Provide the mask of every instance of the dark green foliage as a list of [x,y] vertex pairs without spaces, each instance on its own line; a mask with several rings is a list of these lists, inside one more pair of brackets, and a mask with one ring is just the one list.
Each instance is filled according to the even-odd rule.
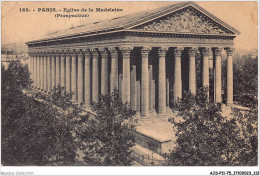
[[[238,102],[240,104],[247,107],[253,107],[257,105],[258,97],[258,58],[254,59],[250,57],[242,57],[242,59],[240,60],[235,59],[233,65],[233,78],[234,96],[234,100]],[[226,66],[226,61],[225,59],[222,65],[222,85],[223,93],[223,97],[224,103],[226,100],[226,71],[227,73]]]
[[252,107],[257,105],[258,93],[258,58],[255,59],[249,58],[245,60],[245,64],[244,65],[240,65],[236,64],[234,70],[234,90],[235,100],[245,106]]
[[43,102],[38,101],[22,93],[23,89],[27,88],[32,82],[29,78],[29,74],[27,66],[22,66],[20,62],[14,62],[9,65],[7,71],[3,66],[1,71],[2,75],[2,107],[1,105],[2,110],[1,119],[2,117],[1,132],[2,143],[1,147],[2,163],[5,165],[26,165],[24,166],[33,165],[66,165],[75,161],[76,152],[76,146],[71,131],[70,118],[58,111],[53,104],[47,101]]
[[119,94],[116,90],[113,94],[109,95],[101,95],[99,103],[92,103],[92,110],[98,115],[93,118],[86,118],[85,123],[80,123],[80,125],[77,129],[77,135],[83,143],[82,144],[81,149],[85,155],[84,160],[91,165],[100,166],[124,166],[131,165],[133,159],[130,155],[132,151],[131,148],[134,144],[134,139],[129,130],[134,130],[134,123],[133,116],[135,112],[131,110],[130,106],[127,104],[123,104],[119,98]]
[[[169,120],[174,124],[177,138],[177,147],[169,154],[165,154],[168,165],[183,166],[229,166],[252,165],[256,165],[257,147],[257,113],[248,112],[245,116],[241,113],[236,112],[234,118],[229,118],[221,116],[221,109],[216,105],[207,101],[207,88],[202,88],[197,92],[196,96],[191,94],[190,92],[186,93],[183,99],[175,103],[174,110],[178,110],[178,115],[184,119],[179,122],[175,122],[173,118]],[[252,156],[256,156],[253,159]]]

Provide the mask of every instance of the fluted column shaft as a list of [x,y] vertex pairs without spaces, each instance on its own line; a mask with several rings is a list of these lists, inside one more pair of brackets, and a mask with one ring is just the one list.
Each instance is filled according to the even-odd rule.
[[49,93],[52,89],[52,88],[51,81],[52,83],[51,79],[52,81],[51,74],[51,57],[49,54],[47,57],[47,90]]
[[84,101],[84,62],[83,53],[80,52],[78,55],[78,80],[77,78],[78,82],[78,101],[79,103],[83,103]]
[[196,62],[195,57],[198,51],[197,48],[191,48],[191,50],[190,48],[188,52],[189,58],[189,91],[194,94],[196,94]]
[[56,76],[55,74],[56,78],[55,80],[57,81],[55,83],[57,88],[58,85],[60,85],[60,56],[58,53],[56,56]]
[[99,54],[97,50],[98,49],[92,49],[91,51],[93,59],[92,60],[92,101],[93,101],[97,103],[99,102]]
[[227,54],[227,104],[229,105],[233,104],[233,64],[232,59],[233,61],[232,55],[233,57],[234,48],[229,48],[226,50]]
[[84,81],[85,86],[84,89],[85,87],[84,96],[84,101],[86,106],[89,107],[91,103],[92,92],[91,88],[92,90],[91,79],[92,74],[91,71],[91,55],[89,51],[86,51],[85,54],[85,83]]
[[38,84],[40,84],[40,88],[43,92],[44,88],[44,56],[43,54],[40,58],[40,68],[38,78],[40,83]]
[[67,93],[70,93],[71,91],[71,64],[70,57],[71,57],[69,53],[66,53],[66,84],[65,88]]
[[130,56],[131,50],[134,48],[128,47],[121,47],[120,49],[122,53],[123,59],[123,72],[122,89],[122,102],[124,103],[129,102],[130,104]]
[[101,60],[101,94],[105,95],[106,94],[108,93],[108,55],[107,50],[103,49],[100,49],[101,57],[102,57]]
[[215,60],[215,103],[221,103],[222,101],[222,91],[221,74],[221,55],[222,49],[220,48],[216,48],[214,52]]
[[77,98],[77,65],[76,54],[72,54],[71,59],[71,90],[73,94],[72,97],[73,100],[76,100]]
[[174,100],[177,100],[179,97],[181,100],[182,96],[182,84],[181,63],[181,54],[183,50],[183,48],[176,48],[174,51],[175,60],[175,64],[174,79]]
[[47,91],[48,90],[48,86],[47,73],[48,75],[47,70],[47,61],[48,63],[47,59],[48,61],[48,57],[46,54],[44,57],[44,90]]
[[152,86],[153,78],[153,66],[151,65],[148,66],[149,78],[149,112],[152,112],[153,110],[153,90]]
[[142,48],[141,53],[142,57],[141,74],[141,115],[144,117],[148,117],[149,115],[149,80],[148,63],[148,59],[149,53],[151,49],[144,47],[146,48]]
[[56,78],[56,74],[55,76],[56,72],[56,67],[55,60],[55,56],[56,55],[52,54],[51,59],[51,88],[52,90],[55,86]]
[[28,67],[30,75],[30,79],[33,79],[33,70],[32,72],[33,64],[32,65],[33,58],[33,54],[31,53],[29,53],[29,60]]
[[158,114],[161,115],[165,115],[166,113],[166,70],[165,59],[166,53],[168,49],[169,48],[160,48],[158,51],[159,57],[159,61],[158,84]]
[[65,87],[65,80],[66,82],[65,78],[66,80],[65,73],[65,56],[63,53],[60,58],[60,85],[61,87]]
[[140,111],[141,107],[141,88],[140,81],[136,81],[136,90],[137,94],[136,99],[137,99],[136,108],[137,111]]
[[209,63],[208,59],[210,54],[211,49],[210,48],[206,48],[202,50],[203,62],[202,77],[202,86],[207,87],[209,87],[209,65],[208,61]]
[[36,65],[37,61],[37,60],[39,56],[38,55],[34,55],[34,57],[33,62],[34,60],[33,65],[34,65],[33,72],[33,77],[34,83],[33,84],[35,89],[37,86],[37,82],[36,84],[37,76],[37,63]]
[[202,77],[202,86],[204,87],[208,87],[208,100],[209,98],[209,59],[208,61],[209,56],[211,53],[211,49],[209,48],[204,48],[202,51],[203,62]]
[[132,110],[136,110],[137,93],[136,88],[136,66],[132,66],[131,74],[130,78],[131,76],[130,80],[131,78],[130,87],[130,91],[131,97],[130,95],[131,106]]
[[109,49],[111,56],[111,71],[110,86],[110,93],[111,93],[115,90],[113,89],[118,89],[118,53],[116,49],[114,48],[109,48]]

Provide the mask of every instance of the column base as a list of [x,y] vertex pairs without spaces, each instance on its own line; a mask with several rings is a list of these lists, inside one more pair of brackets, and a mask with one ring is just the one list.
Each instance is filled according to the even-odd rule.
[[165,114],[159,114],[158,112],[158,117],[165,117],[167,115]]
[[233,102],[227,102],[226,105],[229,106],[233,106]]
[[141,119],[148,119],[149,117],[149,115],[145,116],[142,116],[141,114]]

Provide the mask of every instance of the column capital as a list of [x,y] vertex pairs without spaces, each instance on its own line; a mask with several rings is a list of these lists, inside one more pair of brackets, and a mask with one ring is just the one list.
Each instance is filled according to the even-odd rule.
[[87,56],[91,56],[91,52],[90,49],[87,49],[83,51],[84,55]]
[[207,47],[205,48],[203,48],[202,51],[202,56],[210,56],[212,53],[211,48]]
[[107,57],[108,55],[108,53],[106,49],[104,48],[99,48],[99,51],[102,57]]
[[79,54],[78,50],[74,49],[70,50],[66,50],[68,51],[64,53],[66,53],[66,55],[70,55],[75,57],[78,53]]
[[133,49],[133,47],[129,46],[121,46],[123,47],[119,47],[119,49],[124,57],[129,56],[130,58],[130,54]]
[[168,50],[168,47],[160,47],[158,50],[158,55],[161,57],[165,57]]
[[217,56],[221,56],[222,54],[223,48],[215,48],[214,51],[214,55]]
[[91,48],[90,51],[93,57],[94,56],[96,57],[99,56],[99,53],[97,48]]
[[46,57],[50,57],[52,53],[52,50],[47,50],[46,53],[45,51]]
[[54,50],[53,55],[54,56],[59,56],[59,50]]
[[41,55],[40,51],[36,51],[35,54],[36,57],[39,57]]
[[228,56],[232,56],[235,50],[235,48],[231,47],[230,48],[226,48],[227,57]]
[[118,50],[117,52],[116,48],[108,48],[108,50],[110,53],[110,55],[115,57],[118,56]]
[[61,56],[65,56],[66,55],[66,51],[62,50],[59,50],[57,53],[57,55]]
[[68,49],[66,50],[62,50],[61,49],[60,54],[63,54],[67,56],[72,54],[72,50]]
[[191,47],[193,48],[189,48],[188,53],[189,56],[191,57],[195,57],[198,52],[198,48]]
[[174,55],[176,58],[176,56],[180,57],[184,49],[183,47],[178,47],[174,49]]
[[148,56],[152,48],[150,47],[143,47],[141,50],[141,55],[144,56]]
[[83,56],[85,52],[81,49],[75,49],[75,54],[79,56]]

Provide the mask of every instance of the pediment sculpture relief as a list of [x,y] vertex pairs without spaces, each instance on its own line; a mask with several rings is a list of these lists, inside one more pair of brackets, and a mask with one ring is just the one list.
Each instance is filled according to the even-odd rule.
[[163,19],[157,20],[149,24],[139,27],[136,28],[148,31],[161,31],[180,32],[184,32],[201,33],[205,33],[220,34],[231,33],[222,29],[213,21],[208,18],[204,17],[204,15],[197,13],[193,10],[187,9],[186,11],[178,12]]

